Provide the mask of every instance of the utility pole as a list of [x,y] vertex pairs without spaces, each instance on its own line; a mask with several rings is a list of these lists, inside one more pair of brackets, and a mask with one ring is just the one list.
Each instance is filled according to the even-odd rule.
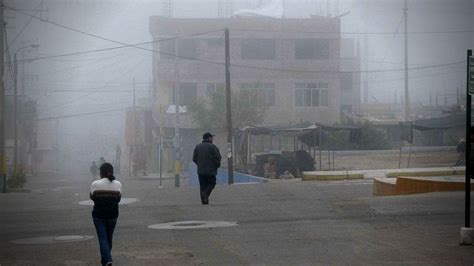
[[230,66],[230,50],[229,29],[225,27],[225,59],[226,91],[226,97],[227,129],[227,147],[228,169],[228,184],[234,184],[233,167],[233,155],[232,138],[233,129],[231,107],[231,97]]
[[132,159],[133,171],[133,176],[136,176],[136,158],[137,140],[137,136],[138,132],[137,127],[136,100],[136,95],[135,78],[133,78],[133,118],[134,124],[133,122],[134,130],[134,136],[133,153],[131,153],[131,157],[133,155]]
[[14,133],[13,154],[13,170],[15,173],[18,169],[18,90],[17,86],[18,74],[18,67],[17,56],[15,52],[14,57],[14,90],[13,111]]
[[363,100],[366,105],[369,103],[369,93],[370,95],[369,86],[369,74],[368,70],[369,60],[369,33],[368,35],[369,28],[369,24],[368,20],[370,16],[369,15],[369,0],[366,1],[365,10],[365,16],[364,21],[365,19],[364,27],[365,33],[362,39],[361,45],[362,43],[363,47],[363,53],[364,57],[363,58],[361,57],[362,62],[363,66],[363,70],[366,72],[362,74],[363,79]]
[[56,150],[55,163],[55,169],[56,175],[58,175],[59,169],[59,118],[56,118],[56,142],[55,146]]
[[2,180],[2,192],[6,194],[6,186],[7,188],[6,179],[6,168],[5,147],[5,137],[4,128],[5,130],[4,124],[5,110],[4,87],[4,32],[5,23],[3,17],[3,0],[0,0],[0,15],[1,19],[0,24],[0,173]]
[[14,131],[14,164],[13,162],[14,168],[14,172],[19,170],[18,169],[18,139],[19,141],[18,132],[18,115],[19,111],[18,104],[18,68],[17,53],[21,50],[28,48],[37,48],[40,46],[37,44],[32,44],[30,45],[24,46],[16,50],[14,54],[14,96],[13,109]]
[[178,39],[174,40],[175,44],[175,58],[174,56],[175,64],[175,73],[174,94],[175,116],[175,139],[174,143],[175,163],[175,187],[180,187],[180,174],[181,166],[180,155],[179,122],[179,105],[180,101],[179,92],[179,68],[178,59],[179,51]]
[[474,58],[472,65],[471,64],[472,50],[467,50],[467,71],[466,94],[466,121],[465,154],[465,186],[464,184],[465,192],[465,220],[464,227],[461,228],[461,244],[469,245],[473,244],[474,238],[474,228],[470,228],[471,194],[471,185],[472,169],[470,160],[471,150],[471,121],[471,113],[472,97],[470,91],[474,89],[474,88],[470,88],[470,82],[471,78],[470,75],[474,75],[469,72],[474,71],[470,69],[470,65],[474,68]]
[[458,87],[457,86],[456,97],[456,105],[459,107],[461,103],[459,102],[461,102],[460,95],[460,89],[462,88]]
[[410,103],[409,96],[408,77],[408,32],[407,34],[408,26],[408,7],[407,0],[404,0],[404,69],[405,97],[405,121],[409,121],[410,117]]
[[164,17],[171,18],[173,17],[173,0],[162,0],[162,14]]
[[[20,98],[20,103],[17,110],[19,115],[18,124],[19,129],[18,136],[18,165],[23,166],[24,164],[24,149],[23,149],[25,141],[24,136],[25,132],[24,131],[24,122],[25,124],[24,118],[25,120],[23,109],[24,111],[24,107],[26,92],[26,85],[25,87],[26,73],[25,67],[26,63],[23,61],[25,58],[25,50],[21,50],[21,61],[22,59],[21,68],[21,93],[19,94]],[[15,69],[18,70],[18,67]]]

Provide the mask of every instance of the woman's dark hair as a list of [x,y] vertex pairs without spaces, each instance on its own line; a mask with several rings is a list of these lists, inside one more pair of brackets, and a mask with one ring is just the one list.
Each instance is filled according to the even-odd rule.
[[113,166],[109,163],[103,163],[100,167],[100,173],[101,177],[106,177],[111,181],[115,180],[115,178],[113,174]]

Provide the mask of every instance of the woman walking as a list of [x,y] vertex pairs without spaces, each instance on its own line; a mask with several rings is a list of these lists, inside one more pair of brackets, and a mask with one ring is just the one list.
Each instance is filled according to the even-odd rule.
[[101,179],[92,182],[90,192],[90,197],[94,202],[94,207],[92,213],[93,220],[96,230],[100,246],[101,260],[101,265],[112,265],[112,258],[111,254],[113,234],[119,214],[118,205],[121,199],[121,189],[122,187],[120,182],[115,180],[113,173],[113,166],[109,163],[103,163],[100,167],[99,171]]

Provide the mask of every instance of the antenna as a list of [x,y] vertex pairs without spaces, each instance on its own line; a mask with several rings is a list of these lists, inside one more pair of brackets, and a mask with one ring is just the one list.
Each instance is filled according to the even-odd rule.
[[173,0],[162,0],[162,15],[165,17],[172,18],[173,16]]
[[221,18],[226,18],[231,17],[234,11],[234,1],[232,0],[219,0],[218,3],[218,17]]
[[234,0],[219,0],[219,1],[217,4],[217,17],[222,18],[227,18],[232,16],[233,13],[234,15]]

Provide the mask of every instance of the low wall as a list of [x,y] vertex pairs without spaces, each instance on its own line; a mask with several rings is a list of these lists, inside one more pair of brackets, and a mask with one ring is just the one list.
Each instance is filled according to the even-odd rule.
[[[417,178],[411,177],[400,177],[396,178],[378,178],[374,179],[374,183],[373,192],[374,196],[381,196],[404,195],[417,194],[424,193],[437,192],[456,191],[460,191],[464,190],[465,185],[462,181],[462,177],[460,181],[456,180],[445,180],[439,179],[435,177]],[[474,190],[474,184],[471,184],[471,190]]]
[[[234,183],[238,184],[239,183],[263,183],[267,182],[267,179],[251,175],[234,172]],[[189,186],[199,186],[199,181],[197,173],[197,166],[193,163],[189,163]],[[216,177],[216,184],[221,185],[228,184],[228,169],[224,168],[220,168]]]
[[[401,151],[398,149],[393,149],[389,150],[334,150],[335,155],[364,155],[385,154],[397,154]],[[441,151],[456,151],[456,146],[430,146],[426,147],[402,147],[402,154],[410,151],[413,153],[434,152]],[[322,150],[323,157],[327,154],[328,150]],[[318,157],[319,151],[316,151],[316,157]]]

